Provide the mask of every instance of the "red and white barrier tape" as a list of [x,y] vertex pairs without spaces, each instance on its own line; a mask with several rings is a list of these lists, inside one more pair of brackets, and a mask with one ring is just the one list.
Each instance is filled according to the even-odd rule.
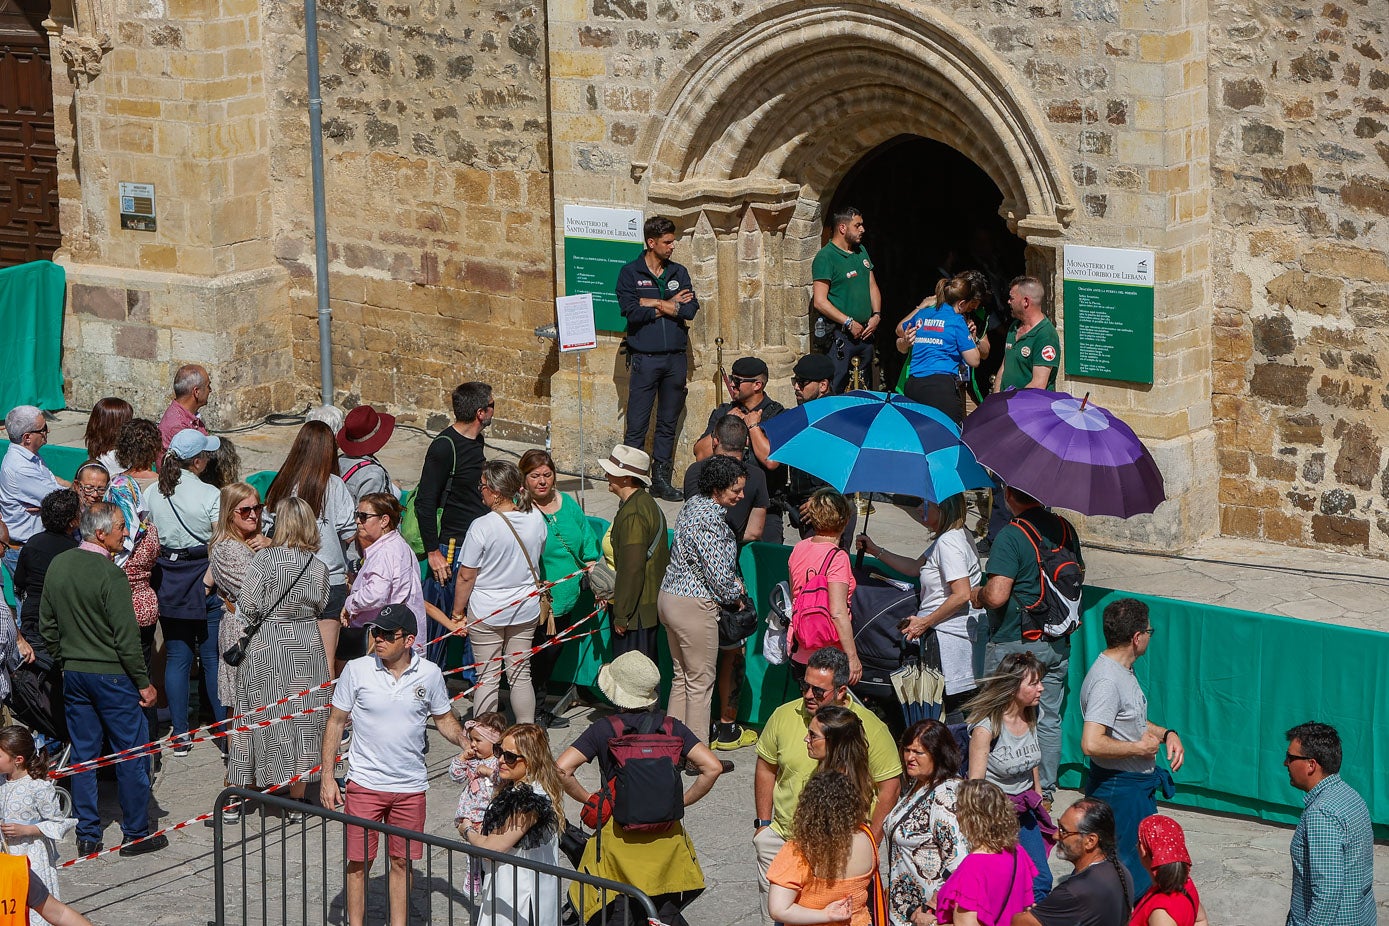
[[[251,728],[246,726],[214,732],[209,732],[243,719],[306,697],[318,691],[330,689],[336,682],[330,680],[267,704],[204,726],[181,736],[170,735],[158,740],[50,771],[49,778],[54,780],[113,765],[123,761],[148,756],[174,742],[193,744],[219,738]],[[537,589],[501,607],[484,617],[468,623],[465,630],[541,593],[541,589]],[[566,642],[557,638],[571,631],[580,624],[597,614],[602,609],[596,609],[544,644]],[[461,666],[444,674],[452,674],[483,667],[490,659],[477,663]],[[587,572],[587,567],[545,585],[548,588]],[[456,634],[451,632],[431,640],[431,644]],[[278,719],[292,719],[293,714]],[[530,654],[539,651],[534,647]]]

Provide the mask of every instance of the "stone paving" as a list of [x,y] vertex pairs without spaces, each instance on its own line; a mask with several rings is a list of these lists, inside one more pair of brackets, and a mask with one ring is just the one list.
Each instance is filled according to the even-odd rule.
[[[1201,543],[1182,558],[1091,549],[1087,557],[1091,582],[1116,588],[1380,630],[1389,630],[1381,605],[1389,579],[1389,564],[1338,554],[1219,538]],[[167,850],[132,860],[110,856],[65,870],[60,877],[64,897],[98,924],[187,924],[213,921],[212,831],[200,824],[171,835]],[[1263,926],[1284,921],[1288,899],[1290,827],[1209,813],[1171,809],[1186,829],[1196,864],[1195,877],[1214,926]],[[707,891],[686,911],[691,924],[754,926],[758,922],[756,876],[751,843],[753,749],[727,754],[737,765],[686,818],[706,874]],[[184,759],[169,758],[155,788],[157,825],[168,826],[208,810],[222,783],[221,764],[213,747],[200,746]],[[448,745],[433,732],[428,832],[449,836],[456,788],[447,779]],[[234,436],[247,473],[279,464],[295,429],[267,427]],[[907,551],[921,547],[925,534],[903,509],[878,502],[870,527],[875,538],[887,547]],[[413,485],[426,441],[422,434],[401,430],[380,456],[403,486]],[[1389,847],[1377,844],[1375,890],[1382,912],[1389,916]],[[85,415],[63,412],[53,426],[55,441],[79,445]],[[609,518],[616,506],[603,483],[590,481],[585,494],[588,512]],[[583,730],[595,709],[581,705],[570,710],[571,727],[555,732],[556,752]],[[102,783],[104,818],[117,817],[113,783]],[[498,442],[495,453],[518,452],[526,448]],[[340,846],[330,846],[329,867],[340,863]],[[59,848],[64,859],[75,854],[71,837]],[[587,785],[597,784],[592,766],[584,768]],[[108,845],[120,839],[114,824],[108,828]],[[1077,795],[1061,792],[1058,807]],[[296,896],[303,883],[283,886]],[[433,922],[447,922],[436,905]],[[1065,874],[1066,865],[1053,861],[1055,872]],[[672,520],[679,505],[664,505]]]

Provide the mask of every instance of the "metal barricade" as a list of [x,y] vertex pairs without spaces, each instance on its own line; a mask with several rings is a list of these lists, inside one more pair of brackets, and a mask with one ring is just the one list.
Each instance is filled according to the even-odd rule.
[[[218,926],[282,926],[347,923],[347,842],[349,828],[362,828],[367,838],[378,838],[377,861],[365,872],[364,923],[389,923],[401,898],[390,891],[390,839],[405,839],[405,858],[421,852],[421,859],[410,863],[404,900],[406,924],[463,924],[499,926],[579,926],[581,920],[571,899],[571,885],[580,910],[591,908],[596,897],[602,910],[590,918],[590,926],[618,926],[625,922],[659,925],[652,899],[632,886],[521,857],[474,847],[456,839],[414,832],[279,796],[229,787],[216,798],[213,818],[214,844],[215,915]],[[474,898],[467,889],[476,866],[483,880]],[[223,816],[224,807],[242,808],[236,823]]]

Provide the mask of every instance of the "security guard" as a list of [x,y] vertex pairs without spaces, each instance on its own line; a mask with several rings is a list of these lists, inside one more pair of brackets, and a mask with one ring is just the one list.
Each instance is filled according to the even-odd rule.
[[658,403],[653,451],[651,495],[669,501],[683,501],[684,495],[671,484],[676,426],[687,394],[688,362],[688,324],[700,310],[687,268],[670,260],[675,244],[675,226],[670,219],[654,215],[644,223],[645,251],[635,260],[623,266],[616,281],[616,296],[627,325],[626,344],[630,374],[626,432],[623,443],[643,450],[653,403]]

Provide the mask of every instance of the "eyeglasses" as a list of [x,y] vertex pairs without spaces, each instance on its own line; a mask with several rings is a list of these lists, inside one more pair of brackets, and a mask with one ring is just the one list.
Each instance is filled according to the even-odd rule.
[[32,434],[49,434],[49,427],[46,423],[42,428],[29,430],[25,432],[25,435]]
[[1081,835],[1079,836],[1087,835],[1082,831],[1077,830],[1073,831],[1069,830],[1057,824],[1056,830],[1058,841],[1073,836]]
[[824,700],[830,693],[832,689],[828,689],[812,685],[803,680],[798,683],[803,696],[808,692],[812,692],[817,700]]
[[104,493],[107,487],[103,485],[93,485],[78,483],[75,487],[78,492],[90,495],[98,495]]
[[1289,752],[1285,754],[1284,764],[1286,765],[1295,760],[1318,761],[1313,757],[1294,754]]
[[255,504],[257,505],[240,506],[235,509],[235,513],[239,516],[244,518],[251,516],[259,517],[264,510],[265,504]]
[[363,523],[374,517],[382,517],[382,515],[372,512],[356,511],[354,513],[354,517],[357,523]]
[[525,761],[524,756],[503,749],[499,751],[500,760],[507,765],[512,766]]
[[400,630],[386,630],[376,627],[370,627],[369,631],[372,638],[378,640],[382,640],[388,642],[393,642],[404,636],[404,631]]

